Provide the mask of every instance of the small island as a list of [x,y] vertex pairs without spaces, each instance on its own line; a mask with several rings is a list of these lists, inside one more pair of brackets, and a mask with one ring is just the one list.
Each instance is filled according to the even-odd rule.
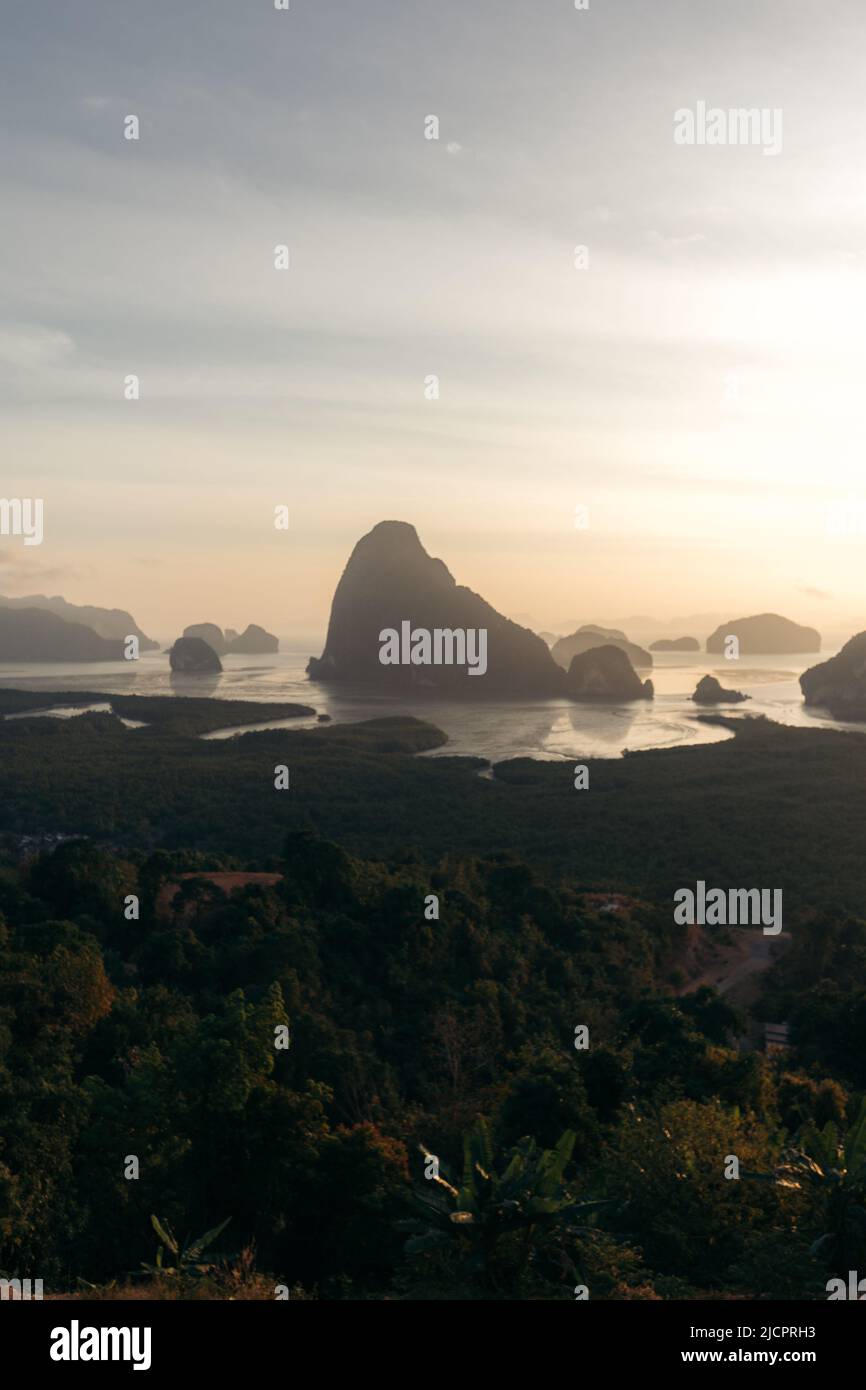
[[649,652],[694,652],[700,650],[700,643],[694,637],[686,636],[676,639],[660,639],[650,644]]
[[737,703],[747,701],[750,697],[738,691],[725,689],[714,676],[706,675],[699,681],[691,698],[693,702],[706,705],[720,703]]
[[725,643],[732,635],[738,639],[740,655],[771,654],[782,654],[820,651],[821,638],[817,630],[796,623],[777,614],[764,614],[733,620],[719,626],[707,640],[706,649],[707,653],[722,654],[725,650]]
[[169,659],[171,671],[188,674],[208,674],[221,672],[223,668],[219,657],[212,647],[201,637],[184,637],[178,639],[169,651]]
[[577,655],[572,660],[566,677],[566,691],[574,700],[600,700],[627,701],[639,699],[654,699],[652,680],[641,681],[623,650],[612,645],[603,645]]
[[[249,624],[242,634],[233,636],[228,645],[228,651],[233,653],[254,654],[276,653],[279,649],[279,641],[277,637],[267,631],[257,624]],[[227,639],[231,630],[227,629],[226,633]]]
[[611,646],[623,651],[632,667],[648,669],[653,667],[653,659],[650,653],[636,644],[629,641],[625,634],[613,629],[605,629],[592,625],[584,625],[571,635],[562,638],[552,647],[552,656],[564,669],[569,670],[571,661],[575,656],[603,646]]
[[183,638],[192,638],[204,640],[218,656],[234,653],[243,654],[255,654],[276,653],[279,649],[279,639],[257,624],[248,624],[243,633],[239,634],[234,629],[228,628],[224,631],[215,623],[199,623],[185,627],[183,634]]

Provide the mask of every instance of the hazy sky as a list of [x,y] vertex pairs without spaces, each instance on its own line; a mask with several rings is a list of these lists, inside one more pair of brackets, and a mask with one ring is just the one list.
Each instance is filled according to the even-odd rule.
[[[866,218],[863,0],[591,0],[588,12],[562,0],[292,0],[288,13],[254,0],[0,0],[0,406],[4,422],[2,495],[45,498],[45,542],[38,548],[0,537],[0,592],[42,591],[131,609],[147,631],[169,638],[191,621],[259,622],[287,637],[324,626],[335,582],[356,539],[385,516],[414,522],[428,550],[507,614],[530,613],[542,624],[620,614],[779,610],[805,622],[866,616],[863,429]],[[698,105],[781,109],[784,149],[675,145],[674,111]],[[124,377],[140,376],[141,400],[124,400]],[[273,529],[275,505],[289,505],[290,531]],[[274,269],[274,245],[289,245],[290,270]],[[139,116],[140,140],[124,140],[124,117]],[[428,375],[440,377],[440,399],[424,399]],[[574,269],[575,245],[588,246],[589,268]],[[424,139],[428,115],[440,119],[440,140]],[[589,528],[575,529],[575,507],[588,507]]]

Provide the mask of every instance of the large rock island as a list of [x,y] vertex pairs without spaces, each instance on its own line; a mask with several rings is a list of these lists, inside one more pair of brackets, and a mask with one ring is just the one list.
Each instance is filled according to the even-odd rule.
[[641,681],[623,649],[612,645],[604,645],[576,655],[572,660],[566,678],[566,693],[576,700],[599,700],[626,701],[638,699],[653,699],[654,692],[652,680]]
[[723,653],[725,649],[725,639],[733,635],[738,638],[740,654],[781,654],[820,651],[821,639],[817,630],[797,624],[777,614],[763,614],[730,621],[719,626],[706,642],[706,652],[711,653]]
[[[541,637],[505,618],[469,588],[457,584],[443,562],[426,554],[413,525],[398,521],[381,521],[357,543],[335,591],[326,642],[321,658],[311,658],[306,671],[315,680],[340,682],[360,681],[395,690],[427,690],[476,697],[512,694],[546,696],[564,693],[565,677]],[[427,661],[420,636],[417,641],[418,664],[400,659],[399,664],[383,664],[380,657],[386,631],[402,635],[406,623],[414,633],[457,632],[486,633],[485,672],[472,676],[468,663],[448,664]]]
[[571,635],[562,638],[552,647],[552,656],[565,670],[569,670],[574,657],[602,646],[612,646],[624,652],[633,667],[648,669],[653,667],[653,659],[650,653],[628,640],[626,636],[618,630],[601,628],[593,625],[584,625]]
[[189,637],[185,636],[178,639],[169,651],[170,669],[175,672],[191,674],[206,674],[222,672],[223,668],[219,657],[210,644],[201,637]]
[[806,705],[826,707],[837,719],[866,720],[866,632],[862,632],[849,640],[836,656],[807,670],[799,678]]

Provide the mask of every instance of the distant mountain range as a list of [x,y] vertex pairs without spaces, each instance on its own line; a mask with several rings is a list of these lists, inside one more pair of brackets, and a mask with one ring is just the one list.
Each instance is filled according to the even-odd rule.
[[103,638],[91,628],[79,623],[66,621],[52,612],[37,608],[8,608],[0,608],[0,661],[44,662],[65,661],[88,662],[122,660],[124,653],[124,640]]
[[[159,645],[144,633],[130,614],[124,610],[72,604],[59,596],[32,595],[20,598],[0,597],[0,662],[111,661],[124,659],[126,640],[133,635],[137,638],[140,652],[159,650]],[[279,648],[278,639],[256,624],[249,624],[242,634],[229,630],[225,634],[214,624],[200,624],[186,629],[183,637],[201,639],[217,657],[228,652],[243,654],[275,653]],[[200,654],[197,662],[203,670],[207,663]],[[183,648],[177,662],[184,661]]]
[[31,609],[45,610],[70,623],[82,624],[102,638],[111,639],[124,639],[132,634],[138,638],[140,651],[159,650],[159,644],[146,636],[129,613],[124,610],[72,604],[60,596],[49,597],[38,594],[17,598],[0,596],[0,607],[14,610]]
[[677,638],[686,633],[703,634],[709,633],[725,619],[725,613],[716,611],[686,614],[667,620],[644,614],[636,614],[625,617],[608,617],[572,619],[557,624],[555,628],[558,637],[575,631],[591,622],[598,627],[618,630],[634,641],[647,646],[659,638]]
[[[726,638],[737,636],[741,655],[776,655],[821,651],[821,635],[816,629],[799,624],[778,614],[767,613],[718,622],[704,644],[692,636],[669,638],[654,636],[665,625],[646,618],[636,618],[625,622],[652,624],[650,631],[649,651],[645,651],[627,637],[625,629],[607,628],[601,624],[583,624],[570,636],[559,636],[547,631],[541,634],[551,647],[555,658],[565,665],[565,658],[585,647],[586,634],[598,634],[626,651],[635,666],[651,666],[653,651],[693,652],[705,649],[708,653],[721,654],[726,650]],[[700,614],[687,619],[678,619],[667,627],[681,632],[686,625],[700,631]]]
[[[443,562],[427,554],[412,524],[392,520],[380,522],[356,544],[334,594],[327,636],[321,656],[310,658],[307,669],[313,680],[369,682],[394,690],[432,690],[450,694],[590,698],[587,691],[611,690],[610,698],[646,698],[647,690],[633,679],[635,670],[653,667],[652,653],[631,639],[637,630],[649,637],[652,651],[699,651],[699,640],[682,636],[683,630],[698,631],[719,615],[695,614],[666,623],[639,614],[613,625],[594,623],[575,624],[568,635],[545,630],[542,636],[500,614],[483,597],[455,581]],[[135,635],[142,652],[160,649],[125,610],[73,604],[62,597],[39,595],[0,598],[0,661],[102,661],[123,659],[125,639]],[[737,636],[740,655],[818,652],[822,644],[819,632],[777,614],[767,613],[718,622],[706,641],[707,653],[725,653],[727,638]],[[272,654],[280,650],[277,637],[253,623],[241,633],[209,622],[188,625],[178,642],[204,643],[218,658],[228,654]],[[574,665],[577,659],[605,648],[618,650],[628,659],[628,680],[620,663],[609,656]],[[193,645],[175,650],[175,662],[199,664],[206,656]],[[474,638],[484,641],[484,650],[470,655]],[[659,630],[677,634],[668,639]]]

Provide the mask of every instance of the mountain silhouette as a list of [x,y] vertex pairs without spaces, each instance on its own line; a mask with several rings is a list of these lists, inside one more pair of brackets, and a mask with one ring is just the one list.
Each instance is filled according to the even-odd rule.
[[706,641],[707,653],[723,653],[725,649],[725,639],[732,635],[738,637],[740,654],[779,654],[820,651],[821,643],[820,635],[815,629],[797,624],[786,618],[776,614],[769,613],[730,621],[720,625]]
[[199,639],[207,643],[218,656],[224,655],[229,648],[221,628],[215,624],[206,622],[189,625],[184,629],[182,636],[185,639]]
[[574,657],[603,646],[614,646],[624,652],[633,667],[648,669],[653,667],[653,659],[650,653],[628,640],[624,633],[615,629],[606,629],[593,625],[584,625],[575,632],[558,640],[552,648],[552,656],[564,669],[569,670]]
[[799,678],[806,705],[826,707],[837,718],[859,720],[866,718],[866,631],[850,639],[834,657],[807,670]]
[[635,671],[627,654],[620,645],[606,644],[579,652],[572,657],[566,679],[567,693],[576,700],[599,700],[626,701],[655,698],[652,680],[642,681]]
[[659,639],[651,643],[649,648],[649,652],[694,652],[700,650],[700,645],[697,639],[688,636],[675,639]]
[[279,642],[277,637],[267,631],[257,624],[248,624],[243,633],[230,638],[228,628],[226,632],[229,652],[245,654],[253,654],[274,653],[279,650]]
[[[429,690],[474,696],[511,694],[544,696],[564,693],[565,675],[540,637],[507,619],[469,588],[457,584],[443,562],[426,554],[414,527],[402,521],[382,521],[357,542],[335,591],[325,647],[320,658],[311,658],[306,671],[315,680],[373,682],[383,688]],[[485,674],[473,677],[465,664],[383,665],[380,659],[381,632],[400,629],[406,621],[415,629],[486,630],[487,661]]]
[[168,652],[171,671],[179,673],[202,674],[211,674],[221,672],[223,668],[219,656],[204,638],[193,636],[183,636],[174,643]]
[[61,596],[30,595],[18,598],[0,596],[0,607],[18,610],[25,609],[39,609],[51,612],[67,622],[82,624],[104,639],[124,639],[132,634],[139,639],[139,651],[159,650],[159,644],[144,634],[130,614],[124,610],[69,603]]
[[184,638],[194,638],[204,640],[219,657],[228,653],[249,654],[276,653],[279,649],[279,639],[256,624],[249,624],[240,636],[235,630],[227,628],[224,633],[218,625],[211,623],[200,623],[187,626],[182,634]]
[[40,608],[0,608],[0,661],[26,661],[41,662],[64,661],[107,661],[122,660],[124,656],[124,642],[120,639],[106,639],[81,623],[68,622],[51,612]]

